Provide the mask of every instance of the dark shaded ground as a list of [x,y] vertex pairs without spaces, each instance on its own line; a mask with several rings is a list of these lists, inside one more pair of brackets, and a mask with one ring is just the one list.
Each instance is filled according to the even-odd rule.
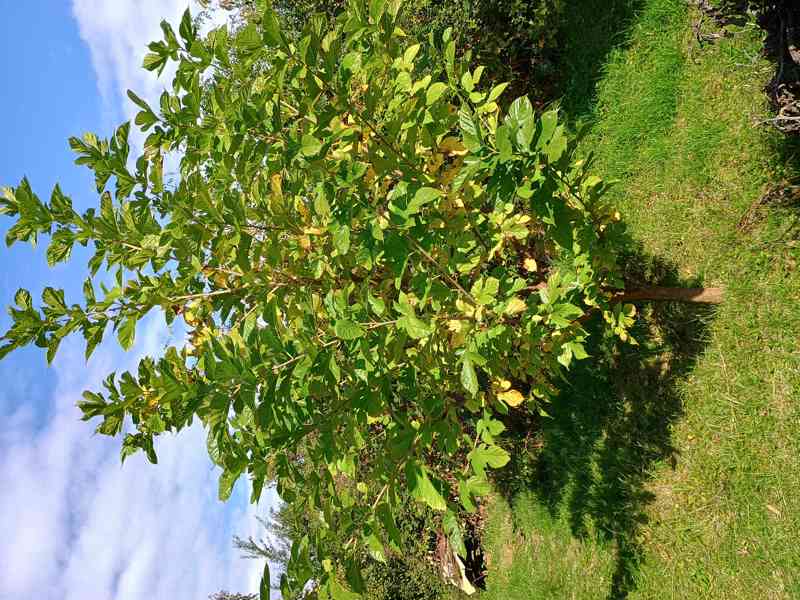
[[573,123],[581,121],[590,115],[594,103],[596,86],[603,74],[603,68],[612,50],[626,48],[629,39],[628,32],[643,4],[642,0],[585,0],[574,4],[565,14],[560,33],[560,49],[558,56],[560,63],[558,67],[559,81],[557,89],[561,98],[560,106],[568,122]]
[[[509,424],[514,445],[512,463],[499,487],[509,499],[523,490],[533,490],[555,518],[566,506],[573,535],[580,537],[595,535],[616,544],[617,562],[609,598],[624,598],[634,587],[642,553],[637,539],[640,527],[646,523],[646,507],[655,498],[647,489],[653,465],[664,461],[675,464],[676,451],[671,442],[671,426],[684,414],[677,384],[691,369],[704,347],[707,325],[713,317],[713,307],[662,303],[644,308],[633,333],[639,345],[595,343],[591,351],[592,359],[576,364],[557,402],[547,408],[550,417]],[[630,266],[627,276],[632,284],[648,284],[694,286],[697,281],[681,281],[673,267],[653,258],[633,253],[625,260]]]

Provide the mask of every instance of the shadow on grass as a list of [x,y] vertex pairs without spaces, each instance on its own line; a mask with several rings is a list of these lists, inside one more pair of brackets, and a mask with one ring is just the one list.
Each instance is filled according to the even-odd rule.
[[628,33],[644,0],[586,0],[575,4],[565,11],[559,36],[561,45],[558,60],[560,65],[559,88],[562,97],[561,108],[568,122],[575,123],[590,117],[596,96],[596,87],[604,73],[604,67],[612,50],[625,48],[629,42]]
[[[554,518],[567,518],[573,535],[580,538],[595,537],[612,543],[616,549],[616,565],[607,598],[624,599],[636,586],[636,577],[642,561],[642,549],[638,540],[641,527],[647,523],[646,508],[655,499],[648,487],[656,463],[676,464],[677,452],[671,441],[672,426],[684,414],[679,383],[690,371],[705,345],[707,326],[714,314],[711,307],[673,303],[641,305],[640,316],[633,331],[638,346],[599,342],[594,345],[591,358],[574,365],[560,397],[546,409],[550,415],[535,422],[508,422],[510,437],[514,445],[512,462],[499,487],[508,499],[525,490],[532,490]],[[626,256],[628,287],[643,283],[692,287],[700,282],[680,280],[675,268],[640,252]]]

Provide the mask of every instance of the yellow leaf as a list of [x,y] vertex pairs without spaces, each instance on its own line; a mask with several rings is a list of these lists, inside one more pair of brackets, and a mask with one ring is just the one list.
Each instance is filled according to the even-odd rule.
[[304,234],[309,235],[321,235],[325,232],[323,230],[317,227],[309,227],[304,229]]
[[463,322],[459,320],[449,320],[447,324],[449,330],[454,332],[458,332],[462,331],[463,327]]
[[538,266],[534,258],[526,258],[523,264],[524,268],[528,271],[531,272],[535,272],[538,270]]
[[307,219],[309,215],[309,210],[299,197],[295,201],[295,209],[302,215],[303,219]]
[[508,303],[505,312],[510,315],[514,315],[524,311],[527,307],[526,303],[518,297],[514,295]]
[[211,278],[216,286],[220,288],[227,288],[229,283],[228,278],[224,273],[216,272]]
[[508,380],[500,378],[495,379],[493,384],[495,388],[500,390],[501,392],[505,392],[511,388],[511,382]]
[[278,173],[274,173],[270,179],[271,189],[274,196],[279,199],[283,197],[282,186],[282,176]]
[[444,160],[443,154],[439,153],[435,153],[429,160],[426,167],[429,174],[434,175],[436,174],[442,165]]
[[439,151],[445,154],[451,154],[455,156],[462,156],[467,154],[467,150],[461,141],[455,137],[451,136],[444,139],[439,145]]
[[461,165],[457,165],[442,172],[438,179],[438,182],[445,186],[449,186],[461,170]]
[[450,345],[451,348],[457,348],[463,346],[466,340],[466,336],[465,332],[461,331],[459,332],[455,332],[451,334]]
[[468,317],[471,317],[475,315],[475,309],[471,305],[466,303],[459,297],[456,301],[456,308],[463,314]]
[[309,236],[305,235],[299,238],[299,243],[301,247],[305,250],[309,250],[311,247],[311,242]]
[[518,406],[524,402],[524,396],[517,390],[512,389],[498,394],[498,398],[503,401],[508,405],[512,407]]

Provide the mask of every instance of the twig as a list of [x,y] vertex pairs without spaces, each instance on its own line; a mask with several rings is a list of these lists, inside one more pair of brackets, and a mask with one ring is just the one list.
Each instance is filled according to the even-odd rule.
[[418,242],[412,238],[406,236],[406,237],[423,257],[435,266],[450,283],[457,288],[459,292],[465,296],[474,306],[477,306],[478,304],[474,297],[455,280]]

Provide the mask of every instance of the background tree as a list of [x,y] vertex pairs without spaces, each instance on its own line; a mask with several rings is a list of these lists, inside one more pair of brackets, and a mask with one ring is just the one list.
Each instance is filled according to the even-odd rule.
[[258,594],[246,594],[234,593],[228,592],[224,590],[213,594],[209,596],[209,600],[258,600]]

